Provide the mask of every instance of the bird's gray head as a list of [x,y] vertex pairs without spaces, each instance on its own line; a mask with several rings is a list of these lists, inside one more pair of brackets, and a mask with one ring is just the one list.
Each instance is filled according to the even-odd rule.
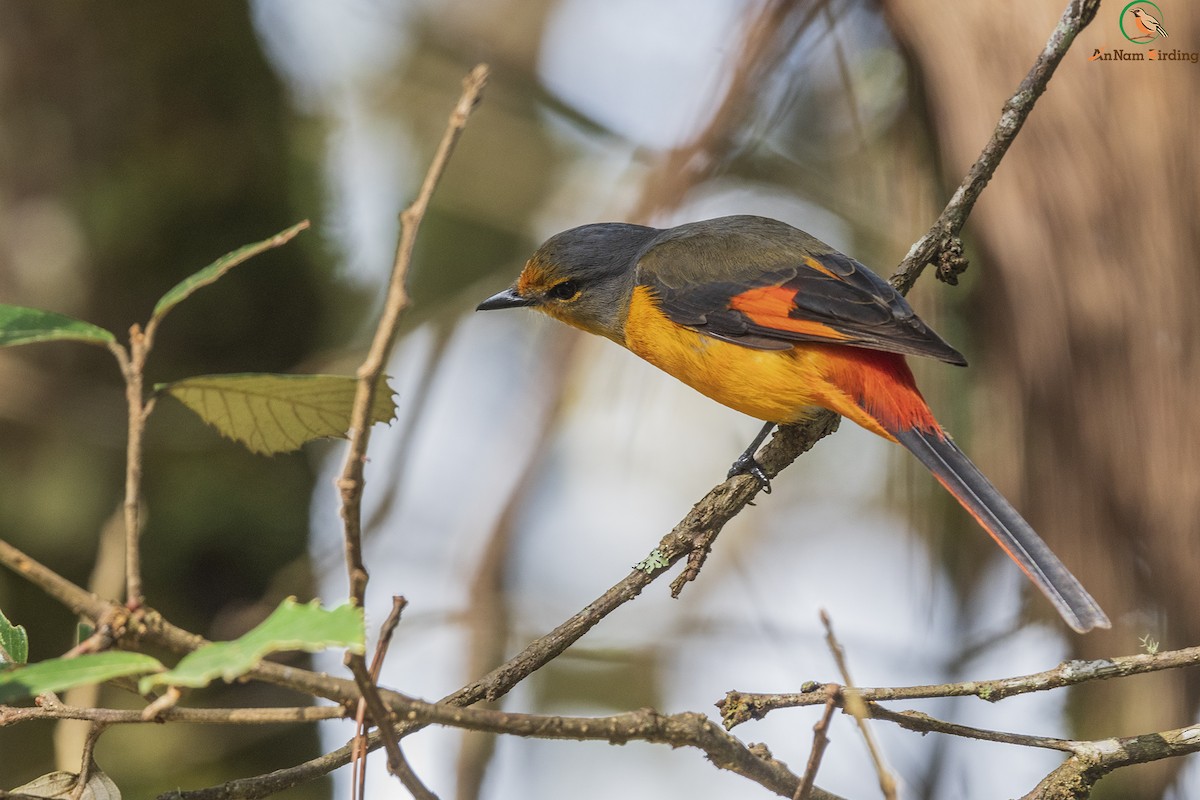
[[524,306],[532,307],[566,323],[624,344],[624,324],[635,279],[635,256],[660,230],[653,228],[621,223],[597,223],[570,229],[550,238],[531,257],[514,285],[480,304],[476,310],[489,310]]

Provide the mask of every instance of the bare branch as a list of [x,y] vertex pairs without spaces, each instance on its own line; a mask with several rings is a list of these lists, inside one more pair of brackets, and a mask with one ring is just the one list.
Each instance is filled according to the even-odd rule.
[[366,358],[358,371],[358,385],[351,417],[351,439],[342,475],[338,482],[342,498],[342,517],[344,522],[346,558],[352,602],[363,607],[368,576],[362,559],[361,536],[361,506],[364,466],[370,435],[370,412],[372,399],[395,340],[401,315],[408,305],[406,280],[417,232],[435,188],[472,111],[478,102],[488,78],[488,66],[480,64],[473,69],[464,81],[464,88],[416,198],[400,215],[401,231],[382,315]]
[[809,800],[812,795],[816,775],[825,750],[830,741],[827,734],[832,718],[833,713],[838,705],[837,695],[831,695],[825,706],[824,711],[820,719],[814,726],[813,742],[802,780],[794,795],[792,800]]
[[[761,747],[750,748],[699,713],[664,715],[649,709],[598,718],[549,716],[513,713],[477,708],[462,708],[411,700],[404,715],[415,724],[440,724],[480,731],[530,737],[578,740],[600,740],[620,744],[635,740],[666,744],[674,747],[687,746],[701,749],[713,765],[746,777],[783,797],[792,797],[800,782],[798,777]],[[235,781],[208,789],[164,795],[159,799],[198,800],[229,797],[257,798],[312,778],[314,769],[329,771],[349,762],[351,745],[339,749],[291,770],[281,770],[269,775]],[[817,800],[838,800],[836,795],[816,789],[811,796]],[[372,746],[379,746],[378,734],[372,734]]]
[[1200,752],[1200,724],[1183,728],[1134,736],[1079,743],[1080,750],[1044,779],[1022,800],[1087,800],[1096,781],[1117,768]]
[[[1183,649],[1089,661],[1066,661],[1052,669],[1023,676],[990,680],[906,687],[858,688],[854,693],[867,702],[973,696],[993,703],[1011,696],[1066,687],[1086,682],[1148,673],[1163,670],[1200,665],[1200,646]],[[725,725],[729,729],[750,719],[760,719],[773,710],[780,708],[820,705],[827,701],[829,693],[825,687],[813,684],[811,691],[783,694],[761,694],[730,691],[719,705]]]
[[36,720],[83,720],[109,725],[175,722],[207,724],[255,725],[289,723],[308,723],[322,720],[343,718],[347,715],[343,706],[315,706],[260,708],[189,708],[177,707],[166,710],[156,717],[147,719],[140,710],[123,710],[99,708],[85,708],[56,703],[43,702],[41,706],[23,707],[0,707],[0,727]]
[[868,714],[873,718],[891,721],[906,729],[922,733],[934,732],[986,741],[1072,752],[1076,752],[1083,747],[1080,743],[1063,739],[997,731],[966,726],[937,719],[921,712],[911,711],[892,711],[872,702],[866,706]]
[[868,709],[854,690],[854,684],[851,677],[843,648],[836,638],[830,617],[826,610],[820,609],[820,619],[826,631],[826,640],[846,687],[837,694],[843,706],[855,719],[869,752],[876,771],[881,791],[887,800],[896,800],[896,781],[885,763],[879,746],[867,722],[869,715]]
[[[118,357],[126,387],[127,421],[126,471],[124,509],[126,550],[125,556],[126,604],[131,609],[138,609],[143,603],[140,552],[140,493],[142,470],[143,438],[146,420],[154,402],[145,400],[143,390],[143,372],[151,341],[143,332],[139,325],[131,325],[128,357]],[[116,346],[114,352],[125,352]]]
[[388,758],[388,770],[396,776],[416,800],[437,800],[437,796],[427,788],[412,769],[401,749],[390,712],[386,707],[374,682],[375,678],[367,672],[362,656],[357,654],[348,654],[347,663],[354,675],[362,695],[362,701],[366,706],[382,739]]
[[935,261],[959,234],[975,203],[1025,122],[1078,33],[1092,21],[1100,7],[1100,0],[1071,0],[1034,64],[1006,104],[992,135],[938,219],[926,234],[914,244],[890,280],[900,292],[906,294],[928,263]]

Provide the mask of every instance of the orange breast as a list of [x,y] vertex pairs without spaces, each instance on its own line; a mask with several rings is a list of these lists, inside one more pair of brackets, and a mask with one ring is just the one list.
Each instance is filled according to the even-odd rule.
[[893,439],[886,429],[898,430],[915,425],[936,424],[915,387],[902,356],[835,345],[798,343],[789,350],[773,351],[758,350],[711,338],[672,322],[661,313],[652,294],[645,286],[635,288],[625,328],[625,345],[636,354],[705,395],[733,409],[765,421],[790,424],[805,418],[815,406],[829,409],[886,438]]

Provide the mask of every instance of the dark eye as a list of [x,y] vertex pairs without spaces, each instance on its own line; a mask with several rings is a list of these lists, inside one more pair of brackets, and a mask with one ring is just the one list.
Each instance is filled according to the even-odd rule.
[[564,301],[570,300],[578,296],[579,290],[577,285],[574,281],[568,280],[559,283],[550,288],[547,293],[547,296],[555,300]]

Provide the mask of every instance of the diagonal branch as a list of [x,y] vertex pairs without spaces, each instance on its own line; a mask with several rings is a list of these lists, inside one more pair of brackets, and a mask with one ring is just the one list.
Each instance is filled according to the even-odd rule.
[[345,531],[345,546],[351,600],[363,607],[368,576],[362,559],[361,536],[361,507],[364,467],[370,435],[370,411],[373,397],[396,338],[400,319],[409,302],[406,281],[418,230],[434,191],[471,113],[479,101],[489,75],[487,65],[479,64],[467,75],[463,89],[416,198],[400,215],[401,231],[383,311],[366,358],[358,371],[359,380],[351,417],[351,438],[343,471],[338,483],[342,498],[342,515]]
[[1094,18],[1100,6],[1100,0],[1071,0],[1037,59],[1014,93],[1006,103],[992,135],[938,219],[926,234],[914,244],[890,280],[900,293],[907,294],[927,264],[939,258],[958,236],[977,200],[1032,111],[1037,100],[1046,90],[1049,81],[1076,37]]

